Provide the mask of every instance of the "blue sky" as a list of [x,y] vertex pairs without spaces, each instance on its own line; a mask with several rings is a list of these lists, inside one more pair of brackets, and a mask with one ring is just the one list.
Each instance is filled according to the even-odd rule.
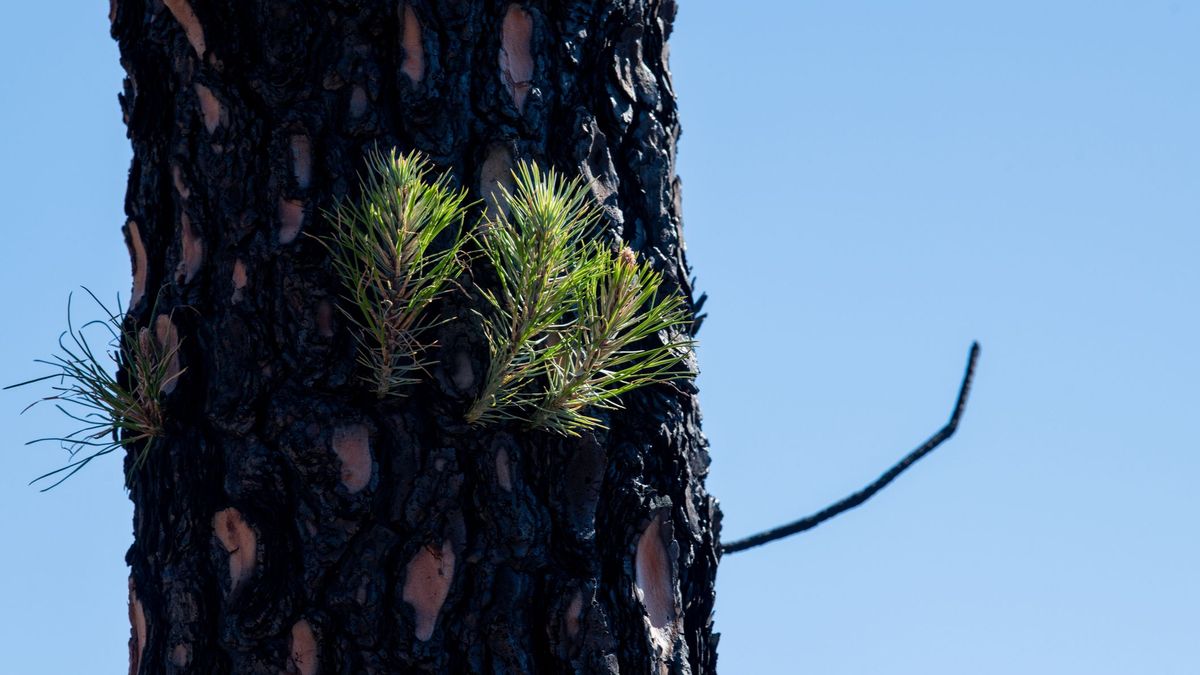
[[[797,538],[726,558],[720,572],[717,613],[723,673],[987,673],[1190,674],[1200,670],[1200,494],[1194,486],[1200,471],[1200,312],[1200,4],[1185,2],[759,2],[749,6],[682,0],[671,56],[685,129],[680,158],[689,254],[712,313],[701,334],[702,402],[714,457],[709,487],[723,501],[727,538],[741,536],[821,508],[870,480],[945,421],[971,339],[984,345],[975,393],[959,435],[866,506]],[[129,293],[128,259],[119,232],[129,151],[116,102],[121,73],[101,5],[74,1],[16,4],[0,25],[1,128],[0,199],[7,207],[0,263],[7,331],[0,332],[0,380],[28,377],[62,328],[67,293],[84,283],[106,297]],[[46,496],[24,484],[62,459],[53,448],[26,450],[19,443],[54,428],[57,419],[39,410],[17,417],[30,392],[3,392],[0,408],[9,430],[0,480],[5,555],[0,563],[0,644],[10,673],[122,672],[126,661],[125,566],[131,518],[116,459],[101,462]]]

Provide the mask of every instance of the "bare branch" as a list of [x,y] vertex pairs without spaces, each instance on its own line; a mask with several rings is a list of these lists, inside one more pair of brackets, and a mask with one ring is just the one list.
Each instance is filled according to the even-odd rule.
[[816,513],[788,524],[741,539],[721,545],[722,554],[734,553],[758,546],[811,529],[822,523],[864,503],[918,461],[938,447],[955,433],[967,401],[980,349],[977,342],[972,344],[966,369],[952,414],[946,425],[873,482],[859,491]]

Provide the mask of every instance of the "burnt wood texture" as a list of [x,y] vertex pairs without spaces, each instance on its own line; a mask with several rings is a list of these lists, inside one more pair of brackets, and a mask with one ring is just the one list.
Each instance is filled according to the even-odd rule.
[[179,378],[166,400],[167,432],[129,479],[135,511],[130,563],[131,673],[715,673],[716,641],[712,621],[720,514],[704,487],[708,456],[692,382],[646,388],[623,397],[625,408],[603,416],[608,428],[573,439],[511,425],[472,427],[461,421],[487,367],[487,346],[476,314],[482,300],[465,291],[447,296],[440,312],[457,318],[437,328],[436,366],[406,397],[380,401],[360,379],[353,334],[326,251],[315,238],[329,231],[322,210],[355,195],[369,149],[421,150],[481,200],[478,210],[500,208],[492,192],[518,160],[532,160],[589,181],[606,214],[602,236],[623,241],[663,271],[670,291],[692,296],[683,244],[675,156],[679,127],[665,44],[677,9],[673,0],[418,1],[322,0],[113,0],[112,27],[127,74],[121,104],[133,149],[124,232],[133,263],[134,287],[127,321],[178,348]]

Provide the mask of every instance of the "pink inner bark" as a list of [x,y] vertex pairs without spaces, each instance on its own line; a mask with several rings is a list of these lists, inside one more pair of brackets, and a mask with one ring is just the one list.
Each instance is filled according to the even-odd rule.
[[243,290],[247,284],[247,270],[244,262],[240,259],[236,259],[233,266],[232,276],[233,292],[231,300],[234,303],[241,302],[243,295]]
[[223,106],[209,88],[201,84],[197,83],[194,88],[198,98],[205,127],[209,134],[213,134],[221,124],[225,115]]
[[565,617],[565,624],[567,632],[570,637],[576,637],[579,631],[582,614],[582,592],[577,591],[568,606]]
[[163,3],[183,28],[189,42],[198,56],[202,58],[206,51],[206,43],[203,29],[190,4],[185,0],[163,0]]
[[167,369],[167,380],[162,389],[163,393],[169,394],[176,388],[181,370],[179,350],[180,341],[177,329],[170,317],[165,314],[161,314],[156,317],[154,325],[156,339],[161,347],[168,353],[172,353]]
[[183,178],[181,167],[177,164],[172,164],[172,177],[175,188],[181,199],[185,201],[189,198],[191,193]]
[[414,85],[422,80],[425,70],[425,63],[422,38],[421,25],[410,3],[403,3],[403,29],[402,44],[404,53],[401,69]]
[[666,627],[674,618],[674,590],[672,580],[671,562],[662,536],[661,515],[653,520],[640,537],[636,554],[636,583],[642,593],[643,601],[653,627],[661,629]]
[[516,2],[508,6],[502,25],[502,37],[499,61],[502,79],[518,111],[523,111],[526,98],[532,85],[533,69],[533,58],[531,52],[531,42],[533,27],[532,16]]
[[179,643],[172,649],[171,660],[174,665],[179,668],[185,668],[190,661],[191,651],[191,646],[185,643]]
[[428,546],[422,547],[407,565],[405,582],[402,599],[413,607],[416,621],[415,635],[420,641],[428,641],[432,636],[440,610],[447,597],[454,575],[455,556],[450,540],[445,540],[440,551]]
[[341,481],[350,493],[357,493],[366,487],[370,482],[373,464],[369,440],[369,430],[364,424],[354,424],[337,428],[333,431],[331,444],[341,464]]
[[278,208],[280,221],[279,238],[280,243],[285,244],[293,242],[299,234],[303,225],[304,217],[304,203],[297,200],[281,199]]
[[248,525],[241,514],[236,508],[230,507],[216,513],[213,518],[213,526],[214,532],[229,555],[229,573],[231,581],[230,593],[234,592],[252,576],[257,560],[257,536],[253,528]]
[[130,307],[134,307],[140,302],[144,295],[146,286],[147,264],[147,254],[144,244],[141,239],[139,228],[136,221],[130,220],[128,224],[133,272],[133,285],[131,294]]
[[181,217],[181,260],[179,272],[185,283],[191,282],[202,265],[204,256],[204,248],[203,241],[197,234],[188,216],[185,212]]
[[130,674],[137,674],[146,642],[147,632],[147,627],[144,610],[141,601],[137,598],[136,588],[132,578],[129,578],[129,616],[131,624],[130,667]]
[[300,675],[316,675],[319,669],[318,646],[311,626],[306,620],[302,619],[294,624],[291,633],[289,667],[288,672]]

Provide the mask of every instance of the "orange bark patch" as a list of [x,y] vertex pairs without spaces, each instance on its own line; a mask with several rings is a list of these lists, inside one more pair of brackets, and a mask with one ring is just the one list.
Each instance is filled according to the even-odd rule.
[[131,576],[129,580],[129,617],[131,625],[130,654],[130,674],[134,675],[138,672],[143,651],[146,643],[147,631],[147,626],[143,606],[137,596],[134,582]]
[[244,262],[240,259],[236,259],[233,266],[232,277],[232,283],[234,289],[231,300],[234,304],[241,301],[243,297],[243,290],[247,284],[247,271]]
[[576,637],[579,631],[582,614],[582,592],[578,590],[567,607],[565,618],[565,625],[567,632],[570,637]]
[[229,570],[231,585],[229,592],[233,593],[247,580],[252,576],[257,560],[257,534],[245,521],[241,514],[236,508],[231,507],[218,512],[214,515],[212,524],[214,532],[229,555]]
[[197,234],[188,216],[185,212],[181,217],[181,259],[177,275],[183,278],[184,283],[191,282],[202,265],[204,254],[204,248],[203,241]]
[[140,236],[140,231],[136,221],[130,220],[127,225],[129,233],[132,264],[133,284],[131,294],[130,308],[135,307],[141,300],[145,293],[147,270],[147,256],[145,247]]
[[499,58],[500,71],[502,80],[518,110],[523,111],[524,103],[532,84],[533,70],[533,60],[531,52],[531,42],[533,27],[532,16],[518,4],[513,3],[508,6],[502,25],[502,37]]
[[415,634],[420,641],[428,641],[432,636],[438,615],[447,596],[453,579],[455,558],[450,540],[445,540],[440,551],[428,546],[422,547],[407,565],[405,585],[403,591],[403,600],[413,607],[416,620]]
[[161,314],[156,317],[154,325],[155,335],[158,342],[171,356],[167,370],[167,379],[162,389],[163,393],[169,394],[175,389],[181,372],[179,351],[180,341],[177,329],[170,317],[165,314]]
[[293,627],[291,633],[291,642],[288,672],[300,675],[316,675],[319,667],[318,646],[311,625],[305,620],[301,619]]
[[281,244],[287,244],[293,242],[299,234],[303,225],[304,217],[304,203],[297,200],[281,199],[278,207],[280,223],[279,240]]
[[421,25],[411,5],[404,2],[402,15],[403,27],[402,43],[403,51],[403,58],[401,69],[414,85],[422,80],[425,70]]
[[502,447],[496,452],[496,467],[498,483],[505,491],[512,491],[512,486],[511,471],[509,457],[506,448]]
[[290,143],[294,174],[298,187],[302,189],[308,188],[311,182],[312,170],[312,153],[311,142],[308,136],[302,135],[292,135]]
[[213,134],[221,124],[225,116],[224,108],[220,102],[208,87],[198,83],[193,86],[198,98],[205,127],[209,134]]
[[341,463],[341,480],[350,493],[357,493],[369,484],[372,473],[372,459],[369,440],[369,429],[361,423],[336,428],[333,432],[331,444]]
[[514,185],[512,173],[513,165],[511,154],[506,147],[497,144],[490,147],[487,155],[481,167],[480,184],[479,190],[484,199],[486,209],[486,213],[489,218],[497,218],[505,211],[501,187],[511,192]]
[[636,582],[653,628],[664,629],[674,618],[674,586],[672,576],[671,561],[662,534],[661,515],[653,520],[640,537],[636,553]]
[[185,31],[188,40],[198,57],[203,57],[206,51],[206,44],[203,29],[190,4],[185,0],[163,0],[163,2]]

